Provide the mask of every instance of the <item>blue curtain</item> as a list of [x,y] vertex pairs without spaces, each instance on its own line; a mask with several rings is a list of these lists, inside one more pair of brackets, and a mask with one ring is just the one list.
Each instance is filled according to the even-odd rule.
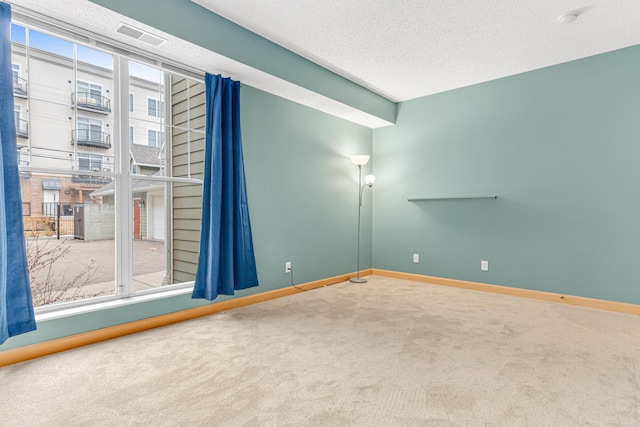
[[5,3],[0,3],[0,143],[0,283],[0,345],[10,337],[36,329],[27,267],[22,216],[22,204],[17,159],[17,149],[14,116],[10,30],[11,26],[11,7]]
[[205,145],[205,158],[203,186],[201,236],[199,257],[193,294],[193,298],[202,298],[212,301],[220,294],[233,295],[235,290],[258,286],[258,282],[246,193],[240,125],[240,82],[214,75],[206,74],[205,79],[206,104]]

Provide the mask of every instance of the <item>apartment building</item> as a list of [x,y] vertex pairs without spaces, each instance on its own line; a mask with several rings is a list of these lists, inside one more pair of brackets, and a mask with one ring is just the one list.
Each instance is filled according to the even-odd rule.
[[[14,24],[12,28],[12,59],[19,160],[20,165],[49,169],[66,169],[99,172],[114,172],[115,143],[113,105],[115,101],[113,88],[114,84],[113,60],[109,54]],[[129,143],[134,144],[137,155],[131,157],[132,172],[151,175],[158,172],[162,166],[159,147],[164,143],[165,94],[162,73],[138,66],[143,77],[132,75],[130,79],[129,108],[130,116]],[[55,203],[63,205],[63,215],[71,215],[73,204],[97,203],[102,201],[91,197],[92,193],[111,181],[109,177],[75,175],[63,177],[36,172],[23,175],[23,200],[25,216],[56,215]]]

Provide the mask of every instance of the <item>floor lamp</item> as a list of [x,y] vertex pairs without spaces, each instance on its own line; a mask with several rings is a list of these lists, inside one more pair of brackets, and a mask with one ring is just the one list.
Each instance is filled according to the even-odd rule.
[[370,157],[369,155],[357,155],[351,157],[353,164],[357,166],[359,170],[359,181],[358,185],[359,191],[358,220],[357,243],[357,278],[350,278],[350,282],[357,283],[367,283],[366,279],[360,277],[360,239],[361,217],[361,212],[363,192],[365,187],[372,187],[372,186],[376,178],[372,175],[367,175],[364,180],[366,184],[362,185],[362,166],[368,162]]

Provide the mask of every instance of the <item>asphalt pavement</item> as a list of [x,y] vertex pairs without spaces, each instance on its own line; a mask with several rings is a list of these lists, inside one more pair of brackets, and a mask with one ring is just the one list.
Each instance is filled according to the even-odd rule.
[[[114,240],[109,240],[89,242],[68,238],[57,239],[45,237],[40,237],[36,239],[27,239],[27,245],[28,261],[33,265],[43,266],[31,277],[32,287],[43,289],[49,286],[54,289],[67,286],[71,281],[81,286],[81,292],[73,291],[77,299],[90,295],[110,293],[115,289],[115,247]],[[165,273],[165,256],[164,241],[133,240],[133,281],[135,290],[141,290],[161,286],[163,277]]]

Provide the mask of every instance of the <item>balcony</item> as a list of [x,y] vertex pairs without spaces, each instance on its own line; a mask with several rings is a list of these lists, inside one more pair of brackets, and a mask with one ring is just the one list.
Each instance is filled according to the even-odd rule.
[[87,92],[77,92],[71,94],[72,100],[72,104],[79,109],[87,111],[90,111],[102,114],[108,114],[111,112],[110,99],[105,97]]
[[29,124],[27,120],[19,119],[16,118],[15,120],[16,136],[20,138],[28,138],[29,134]]
[[104,132],[88,129],[74,129],[72,132],[72,144],[76,144],[78,145],[98,148],[109,149],[111,148],[110,135]]
[[18,77],[14,75],[13,78],[13,90],[14,96],[22,98],[27,98],[27,82],[24,78]]

